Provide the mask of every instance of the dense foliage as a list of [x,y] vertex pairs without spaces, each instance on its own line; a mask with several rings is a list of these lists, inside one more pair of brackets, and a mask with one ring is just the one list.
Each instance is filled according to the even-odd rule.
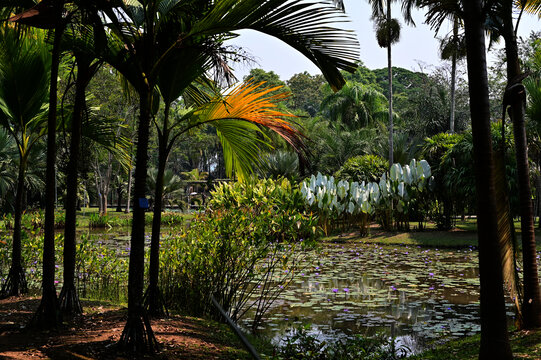
[[[409,228],[409,215],[414,214],[426,214],[427,200],[427,194],[433,182],[430,165],[424,160],[418,161],[412,160],[410,164],[403,167],[399,164],[394,164],[388,173],[383,173],[377,182],[338,181],[333,177],[324,176],[320,173],[303,182],[301,191],[308,205],[320,215],[321,223],[325,233],[329,233],[329,226],[340,218],[360,223],[361,233],[366,234],[369,223],[369,215],[373,216],[387,229],[391,229],[395,220],[398,228]],[[417,219],[421,224],[425,218]]]

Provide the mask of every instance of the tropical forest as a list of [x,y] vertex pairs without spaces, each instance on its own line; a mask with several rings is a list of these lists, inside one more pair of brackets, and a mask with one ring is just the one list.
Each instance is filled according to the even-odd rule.
[[[0,0],[0,359],[155,359],[392,360],[399,359],[480,360],[541,359],[541,31],[518,32],[520,27],[541,16],[540,0]],[[287,74],[258,64],[258,55],[239,43],[246,31],[261,34],[294,52],[313,67]],[[394,52],[409,29],[421,24],[437,45],[437,63],[407,69]],[[361,3],[370,32],[353,30],[348,24],[361,14],[350,11]],[[289,56],[277,49],[271,55],[286,68],[294,68]],[[364,38],[377,42],[377,51],[365,50]],[[379,52],[381,60],[373,67],[372,52]]]

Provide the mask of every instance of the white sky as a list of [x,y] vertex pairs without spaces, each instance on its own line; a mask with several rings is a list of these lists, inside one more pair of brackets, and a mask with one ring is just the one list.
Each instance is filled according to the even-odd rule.
[[[256,58],[258,64],[245,65],[236,64],[235,73],[239,81],[253,68],[259,68],[279,74],[282,80],[287,80],[294,74],[306,71],[312,74],[321,73],[311,62],[305,59],[302,55],[280,41],[254,31],[243,31],[240,36],[230,42],[243,48]],[[392,47],[393,65],[415,71],[420,70],[419,63],[424,66],[437,65],[441,63],[438,52],[439,46],[438,40],[434,38],[434,33],[424,22],[424,14],[417,10],[412,14],[417,27],[406,26],[402,19],[399,4],[394,4],[393,9],[393,17],[398,18],[402,25],[400,42]],[[339,24],[340,27],[354,30],[357,35],[360,45],[360,58],[367,67],[371,69],[387,67],[387,58],[386,49],[378,47],[375,37],[373,23],[370,19],[371,9],[366,0],[345,0],[346,13],[350,19],[351,23]],[[537,31],[541,29],[541,24],[535,16],[523,15],[519,29],[519,36],[527,37],[532,30]],[[438,35],[443,38],[451,28],[444,25]]]

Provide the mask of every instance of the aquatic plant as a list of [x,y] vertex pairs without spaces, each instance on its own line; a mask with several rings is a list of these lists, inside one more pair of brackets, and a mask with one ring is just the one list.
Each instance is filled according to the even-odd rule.
[[111,219],[108,215],[104,214],[92,213],[89,217],[89,227],[92,228],[100,228],[111,227]]

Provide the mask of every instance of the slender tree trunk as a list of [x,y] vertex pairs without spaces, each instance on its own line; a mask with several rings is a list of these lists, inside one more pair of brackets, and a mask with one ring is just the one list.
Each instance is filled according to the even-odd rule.
[[458,59],[457,52],[457,48],[456,43],[457,45],[458,29],[459,24],[458,21],[458,17],[455,17],[453,27],[453,40],[455,43],[455,48],[451,59],[452,63],[451,76],[451,90],[450,97],[451,95],[450,114],[450,133],[455,133],[455,103],[456,83],[456,79],[457,57]]
[[117,188],[117,205],[116,212],[122,212],[122,184],[119,184]]
[[125,211],[127,213],[129,213],[130,209],[131,192],[132,182],[132,159],[130,156],[130,160],[128,174],[127,194],[127,201]]
[[168,121],[170,104],[166,104],[164,114],[164,119],[163,132],[159,138],[159,148],[158,171],[156,179],[156,186],[155,190],[151,242],[149,270],[149,285],[145,295],[145,306],[148,310],[149,315],[153,317],[162,317],[168,314],[158,285],[159,277],[159,256],[160,242],[161,220],[163,201],[164,174],[168,155],[167,149],[169,137]]
[[55,145],[57,104],[57,82],[60,59],[60,46],[61,40],[64,30],[64,26],[62,17],[63,5],[55,5],[59,8],[55,9],[56,26],[54,32],[54,40],[52,53],[51,76],[51,81],[49,103],[47,145],[46,176],[45,197],[46,201],[45,208],[44,240],[43,253],[42,299],[36,313],[31,321],[30,325],[42,328],[52,328],[56,327],[60,324],[59,307],[54,280],[55,280],[55,236],[54,232],[55,220],[54,218],[56,181],[55,176],[56,144]]
[[[541,175],[537,175],[536,178],[536,197],[537,207],[538,225],[538,229],[541,229]],[[539,171],[539,164],[538,167],[538,173]]]
[[506,0],[506,11],[504,21],[504,35],[507,60],[507,70],[508,84],[506,88],[504,99],[504,106],[510,105],[509,115],[513,123],[513,129],[515,141],[515,146],[521,221],[521,236],[523,256],[523,286],[524,292],[522,308],[524,329],[541,327],[541,296],[537,264],[536,244],[534,228],[534,219],[529,174],[528,149],[525,125],[525,115],[526,93],[522,83],[515,81],[521,74],[517,43],[513,23],[513,4],[511,0]]
[[[392,66],[391,37],[389,32],[388,37],[389,43],[387,49],[388,71],[388,81],[389,87],[388,94],[389,108],[388,112],[389,116],[389,166],[392,166],[394,162],[394,155],[393,132],[394,134],[393,125],[393,93],[392,86],[393,82],[392,75]],[[390,23],[392,18],[391,15],[391,1],[387,0],[387,22]],[[390,27],[388,27],[389,31],[390,33]]]
[[478,223],[481,318],[481,342],[479,359],[486,360],[513,359],[508,339],[506,314],[504,298],[501,254],[498,244],[498,222],[496,210],[494,178],[495,172],[491,136],[488,84],[486,66],[484,23],[481,0],[462,0],[465,15],[464,17],[467,46],[467,60],[472,127],[476,176]]
[[111,180],[112,172],[112,165],[113,157],[110,151],[108,154],[108,160],[106,173],[101,183],[102,185],[102,190],[101,190],[103,198],[103,214],[107,216],[108,208],[108,204],[110,189]]
[[120,347],[129,351],[142,353],[153,352],[157,349],[157,343],[149,321],[143,306],[144,267],[145,211],[140,201],[145,198],[148,155],[147,152],[149,139],[150,113],[150,105],[152,101],[152,88],[140,93],[140,116],[139,120],[134,182],[133,209],[131,243],[129,266],[128,293],[128,319],[119,342]]
[[104,193],[103,195],[102,193],[103,205],[103,215],[107,215],[108,203],[108,193]]
[[13,244],[12,247],[12,264],[6,281],[2,287],[1,297],[18,296],[27,292],[27,286],[25,272],[22,263],[21,223],[22,213],[22,206],[24,187],[24,181],[26,165],[26,155],[20,155],[20,160],[16,192],[15,196]]
[[64,235],[63,274],[63,286],[59,296],[60,308],[63,318],[68,319],[73,317],[74,315],[82,313],[82,308],[75,285],[76,238],[76,220],[77,200],[78,178],[78,165],[80,148],[82,125],[82,118],[85,105],[85,95],[86,87],[92,75],[90,68],[91,62],[78,56],[77,63],[77,73],[75,99],[72,120],[72,125],[70,149],[70,156],[68,164],[66,185],[67,189],[66,200],[66,213],[65,217],[66,221]]

